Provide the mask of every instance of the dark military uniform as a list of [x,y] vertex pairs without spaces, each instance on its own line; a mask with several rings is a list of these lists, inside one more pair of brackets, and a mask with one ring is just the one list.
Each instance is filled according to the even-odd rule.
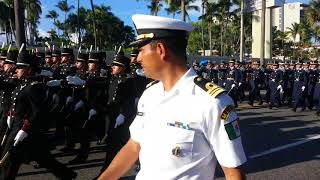
[[283,71],[279,69],[275,69],[270,75],[269,87],[270,89],[270,101],[269,108],[272,108],[275,104],[277,108],[281,106],[281,101],[280,92],[283,91]]
[[316,104],[316,112],[319,117],[320,115],[320,69],[319,69],[315,72],[317,72],[317,81],[315,87],[313,99],[315,100]]
[[287,68],[289,69],[285,69],[283,77],[283,88],[284,92],[282,100],[283,103],[287,102],[288,105],[291,105],[292,101],[292,96],[294,80],[294,70]]
[[300,69],[297,69],[295,72],[295,78],[293,92],[292,96],[293,100],[293,111],[297,111],[295,110],[300,106],[302,106],[303,111],[304,110],[306,106],[305,102],[306,92],[307,94],[308,76],[308,72],[304,70]]
[[228,71],[226,84],[225,88],[228,92],[228,94],[233,100],[236,108],[238,105],[237,101],[238,93],[238,86],[241,81],[241,74],[240,70],[236,69],[229,69]]
[[308,103],[308,107],[311,111],[313,109],[314,103],[313,99],[315,88],[317,82],[317,78],[318,74],[317,70],[310,70],[308,74],[308,81],[306,98]]
[[[26,79],[22,79],[20,83],[15,88],[12,93],[10,108],[8,116],[10,117],[10,130],[7,135],[8,135],[1,157],[4,163],[0,170],[1,178],[4,179],[13,179],[15,178],[21,164],[26,161],[33,160],[39,163],[42,167],[46,168],[59,178],[64,179],[75,179],[76,173],[54,159],[50,152],[48,141],[44,134],[48,129],[48,124],[46,120],[46,116],[48,113],[48,105],[46,95],[46,89],[45,84],[33,80],[30,76]],[[31,67],[35,68],[34,57],[30,55],[26,51],[22,51],[19,56],[17,65],[20,68]],[[25,138],[21,138],[20,133],[26,134]]]
[[250,83],[249,100],[249,104],[252,105],[253,105],[255,99],[258,98],[259,104],[262,104],[262,98],[260,92],[261,87],[263,82],[263,72],[259,69],[253,69],[251,73],[250,73],[247,75],[251,77],[248,79],[251,79],[249,83]]
[[[135,116],[136,112],[135,98],[137,97],[136,86],[135,79],[130,77],[129,75],[125,73],[114,75],[111,79],[108,91],[108,106],[107,104],[108,115],[110,122],[107,141],[107,150],[105,162],[101,170],[102,173],[109,165],[115,156],[118,152],[128,141],[130,136],[129,131],[129,127]],[[113,62],[113,66],[121,66],[127,69],[129,68],[129,59],[124,56],[118,55]],[[120,115],[124,117],[124,122],[116,127],[114,126],[118,123],[117,120]]]

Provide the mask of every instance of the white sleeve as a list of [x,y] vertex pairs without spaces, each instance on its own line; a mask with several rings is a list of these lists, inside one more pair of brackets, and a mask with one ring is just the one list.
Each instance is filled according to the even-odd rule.
[[137,113],[135,118],[130,126],[130,131],[131,139],[139,143],[141,142],[141,138],[143,137],[143,132],[145,116],[145,112],[143,112],[143,108],[141,106],[142,102],[141,102],[142,97],[139,101],[137,108]]
[[247,161],[241,141],[239,121],[236,111],[232,109],[233,105],[232,100],[230,101],[228,96],[223,95],[217,98],[216,101],[209,110],[205,114],[205,124],[204,132],[218,161],[221,166],[228,167],[237,167],[241,165]]

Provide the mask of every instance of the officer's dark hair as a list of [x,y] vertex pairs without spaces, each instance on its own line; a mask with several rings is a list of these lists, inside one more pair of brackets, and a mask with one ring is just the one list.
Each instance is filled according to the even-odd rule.
[[163,39],[153,40],[150,44],[153,48],[157,46],[155,45],[158,43],[162,43],[166,45],[174,55],[185,60],[187,60],[186,57],[186,51],[187,43],[187,39],[168,38],[167,38]]

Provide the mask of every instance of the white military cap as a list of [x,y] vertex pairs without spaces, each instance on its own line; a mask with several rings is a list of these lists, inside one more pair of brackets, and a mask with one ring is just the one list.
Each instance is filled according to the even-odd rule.
[[179,39],[183,40],[187,40],[188,36],[188,33],[194,29],[192,25],[183,21],[175,19],[163,17],[147,15],[140,14],[136,14],[132,16],[132,19],[138,34],[136,41],[133,42],[129,45],[134,46],[142,46],[148,43],[152,40],[171,38]]

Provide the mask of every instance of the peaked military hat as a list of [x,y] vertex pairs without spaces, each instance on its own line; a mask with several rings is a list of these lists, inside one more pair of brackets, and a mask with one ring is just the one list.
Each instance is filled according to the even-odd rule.
[[133,22],[137,31],[138,37],[137,35],[136,41],[133,42],[129,45],[139,47],[143,46],[147,44],[153,40],[164,39],[179,39],[187,41],[188,35],[188,33],[194,29],[192,25],[183,21],[175,19],[164,17],[155,16],[139,14],[136,14],[132,16],[132,18]]
[[99,57],[101,57],[99,52],[90,52],[89,56],[88,63],[94,63],[102,61],[100,60],[101,58]]
[[1,49],[0,58],[2,59],[6,59],[7,55],[7,50],[5,49]]
[[83,53],[79,52],[77,57],[76,61],[85,62],[87,62],[89,58],[89,55],[87,53]]
[[45,54],[45,58],[51,58],[52,56],[52,52],[50,51],[46,51]]
[[17,64],[16,62],[17,68],[20,67],[37,67],[38,65],[38,63],[34,55],[29,53],[28,51],[24,50],[23,50],[19,53],[18,57]]
[[61,51],[61,55],[72,55],[73,53],[73,49],[67,48],[62,48]]
[[130,59],[127,57],[121,54],[117,54],[119,55],[116,55],[112,63],[112,65],[124,67],[129,67],[130,63]]
[[9,64],[15,64],[17,60],[18,54],[18,50],[10,50],[7,54],[7,56],[4,62],[4,63]]
[[52,57],[57,57],[61,56],[61,51],[57,49],[56,49],[52,51]]

